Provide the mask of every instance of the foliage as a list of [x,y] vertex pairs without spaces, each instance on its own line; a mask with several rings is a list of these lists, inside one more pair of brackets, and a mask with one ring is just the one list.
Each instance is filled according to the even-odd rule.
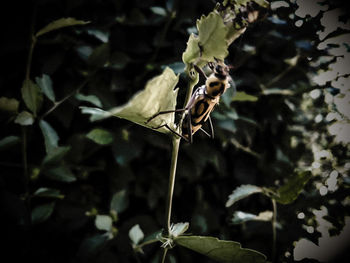
[[[234,260],[248,262],[242,255],[258,261],[293,262],[297,260],[341,261],[336,257],[341,251],[327,255],[300,250],[301,244],[322,245],[325,237],[331,241],[344,236],[343,230],[349,215],[349,71],[349,19],[340,1],[326,0],[320,5],[318,1],[271,1],[269,12],[265,1],[222,1],[223,5],[216,5],[211,1],[65,1],[27,1],[19,6],[14,1],[8,11],[12,18],[4,35],[1,58],[5,66],[0,77],[1,88],[0,99],[1,232],[5,238],[4,259],[9,254],[13,261],[34,259],[41,262],[160,262],[164,247],[169,262],[205,262]],[[168,129],[151,129],[166,123],[175,129],[180,117],[176,114],[164,115],[147,124],[147,119],[160,110],[180,108],[186,100],[187,90],[203,83],[193,69],[193,62],[201,67],[215,58],[224,60],[234,68],[231,73],[237,92],[229,88],[212,114],[215,133],[214,141],[199,132],[195,134],[193,144],[182,143],[179,151],[176,183],[173,198],[172,222],[187,222],[173,225],[169,236],[164,229],[171,146]],[[248,23],[238,12],[255,7],[262,11],[256,22]],[[17,14],[20,7],[27,11],[22,17]],[[84,112],[92,115],[93,123]],[[114,115],[120,118],[104,118]]]

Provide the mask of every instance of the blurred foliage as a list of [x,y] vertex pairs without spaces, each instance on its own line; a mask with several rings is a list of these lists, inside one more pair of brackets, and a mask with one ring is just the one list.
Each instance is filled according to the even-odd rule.
[[[7,14],[11,19],[4,33],[0,53],[3,66],[0,78],[0,186],[1,232],[5,242],[3,250],[13,261],[33,259],[38,262],[159,262],[162,253],[159,242],[142,247],[143,254],[133,251],[133,243],[146,242],[155,238],[164,225],[171,144],[167,136],[115,117],[91,124],[87,115],[81,113],[79,106],[108,109],[123,105],[151,79],[168,67],[179,75],[177,104],[182,106],[187,85],[182,56],[191,33],[196,33],[196,21],[214,9],[214,1],[91,0],[85,1],[32,0],[28,1],[11,1]],[[244,34],[229,46],[226,62],[233,66],[232,77],[238,92],[235,98],[230,90],[223,96],[220,104],[212,114],[216,138],[212,140],[200,133],[195,134],[193,144],[181,143],[173,206],[173,222],[190,222],[189,232],[196,235],[217,237],[221,240],[233,240],[241,243],[243,247],[257,250],[272,259],[272,228],[266,226],[270,219],[260,215],[273,209],[269,198],[260,194],[252,195],[226,208],[225,204],[232,191],[243,185],[254,185],[260,189],[275,188],[280,195],[292,182],[296,183],[298,198],[277,205],[277,237],[276,262],[291,262],[304,259],[294,249],[298,240],[305,239],[317,244],[322,236],[336,237],[341,234],[349,214],[350,157],[349,64],[349,22],[344,2],[327,0],[320,5],[315,1],[273,1],[265,18],[249,26]],[[169,262],[213,262],[209,258],[177,246],[169,252]],[[306,171],[311,171],[312,176],[304,187],[295,178]],[[237,224],[237,213],[244,210],[241,224]],[[325,231],[320,220],[328,226]],[[20,15],[19,8],[27,11]]]

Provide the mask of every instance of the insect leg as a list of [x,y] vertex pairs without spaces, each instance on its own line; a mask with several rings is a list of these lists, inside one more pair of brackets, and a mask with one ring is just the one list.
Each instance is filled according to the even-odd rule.
[[173,110],[163,111],[157,113],[151,117],[146,121],[146,124],[152,120],[153,119],[160,115],[165,114],[177,112],[182,112],[186,110],[185,108],[183,109],[177,109]]
[[209,137],[212,137],[209,133],[202,128],[200,128],[200,129],[203,133]]
[[201,68],[200,68],[196,65],[195,64],[193,65],[195,69],[198,73],[204,77],[204,79],[207,79],[207,77]]
[[191,114],[189,110],[187,117],[188,125],[188,132],[189,140],[188,140],[192,145],[192,127],[191,118]]
[[210,115],[208,117],[210,129],[211,134],[211,138],[214,139],[214,131],[212,121]]
[[180,134],[176,131],[169,127],[168,124],[164,124],[162,125],[157,127],[151,128],[154,129],[159,129],[163,127],[167,128],[169,131],[180,137],[186,141],[188,142],[188,139],[182,135]]

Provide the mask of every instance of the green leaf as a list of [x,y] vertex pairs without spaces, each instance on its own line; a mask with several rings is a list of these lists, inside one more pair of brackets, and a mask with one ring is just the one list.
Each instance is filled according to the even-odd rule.
[[258,187],[253,185],[241,185],[233,191],[228,200],[226,203],[226,207],[228,207],[232,205],[239,200],[240,200],[249,196],[250,195],[263,192],[263,188]]
[[122,212],[128,207],[129,203],[128,195],[126,190],[122,190],[117,192],[113,195],[110,205],[110,210],[120,213]]
[[171,225],[170,231],[170,235],[173,237],[177,237],[181,235],[187,231],[189,227],[189,223],[187,222],[183,223],[179,223]]
[[64,195],[60,194],[60,191],[56,189],[47,188],[43,187],[44,188],[39,188],[33,195],[37,197],[47,197],[52,198],[63,199],[64,197]]
[[110,48],[108,43],[104,43],[102,44],[93,50],[92,54],[89,56],[88,60],[88,64],[95,67],[102,67],[106,65],[109,60],[110,56]]
[[35,36],[38,37],[49,32],[65,27],[79,25],[84,25],[90,23],[90,22],[79,20],[74,19],[76,18],[72,18],[68,17],[70,18],[62,18],[54,21],[50,23],[43,28],[37,32]]
[[235,96],[233,97],[232,101],[249,101],[254,102],[258,100],[258,97],[251,95],[248,94],[244,92],[237,92]]
[[294,176],[284,185],[279,188],[276,195],[270,196],[278,202],[282,204],[289,204],[293,202],[298,196],[303,189],[306,184],[312,177],[312,175],[310,171],[306,171],[298,173]]
[[76,181],[76,179],[68,167],[64,166],[60,165],[62,166],[53,167],[53,168],[46,169],[43,171],[46,176],[51,179],[56,181],[69,183],[72,182]]
[[53,202],[45,204],[36,207],[33,209],[31,215],[31,219],[33,224],[41,223],[45,221],[50,217],[54,210],[55,203]]
[[56,148],[58,147],[58,142],[59,138],[56,132],[51,126],[50,124],[43,120],[39,120],[39,125],[43,134],[45,142],[46,152],[46,153],[50,153],[51,152]]
[[84,95],[80,93],[79,93],[75,95],[75,98],[81,101],[88,102],[98,107],[102,107],[102,104],[98,97],[94,95]]
[[26,79],[23,83],[21,91],[22,95],[22,97],[28,109],[31,110],[35,117],[42,104],[43,98],[42,92],[41,91],[37,85],[31,80],[30,79]]
[[70,146],[61,146],[63,147],[58,147],[54,148],[47,154],[43,160],[42,164],[45,165],[50,165],[54,163],[56,163],[62,160],[63,157],[68,153],[71,148]]
[[266,262],[266,257],[261,253],[257,251],[249,249],[242,248],[240,243],[232,241],[226,241],[217,239],[219,238],[200,236],[180,236],[175,239],[175,243],[179,245],[187,248],[204,255],[214,260],[221,262],[234,262],[255,263]]
[[1,97],[0,98],[0,110],[3,111],[11,112],[15,113],[18,112],[19,101],[13,98]]
[[190,64],[196,62],[200,55],[199,40],[199,38],[195,35],[192,33],[189,38],[185,52],[182,55],[182,59],[185,64]]
[[271,211],[267,211],[259,213],[258,215],[247,213],[240,211],[235,211],[233,215],[232,222],[234,224],[240,224],[249,221],[271,221],[273,214]]
[[95,224],[96,228],[100,230],[111,231],[112,229],[112,218],[108,215],[97,215],[95,219]]
[[34,122],[34,116],[30,113],[26,111],[21,111],[23,112],[19,113],[14,121],[16,123],[20,125],[25,126],[32,125]]
[[103,129],[95,128],[97,129],[94,129],[87,134],[86,137],[90,139],[96,143],[102,145],[107,145],[113,142],[113,135],[109,132]]
[[18,136],[14,136],[10,135],[12,136],[8,136],[0,140],[0,150],[4,150],[20,142],[20,138]]
[[53,102],[55,102],[55,96],[52,85],[52,81],[49,75],[43,74],[41,78],[40,77],[36,77],[35,79],[37,84],[41,90],[46,96],[49,99]]
[[[114,108],[108,111],[104,111],[98,108],[80,107],[82,109],[82,113],[87,113],[92,114],[91,121],[97,120],[112,116],[114,116],[125,119],[146,127],[151,128],[158,127],[164,124],[167,124],[174,129],[174,113],[160,115],[148,123],[146,124],[148,119],[160,111],[170,110],[174,110],[176,106],[176,99],[178,90],[174,90],[179,78],[170,68],[166,68],[163,73],[147,82],[145,89],[134,95],[128,103],[122,106]],[[164,127],[156,130],[157,131],[165,133],[169,133],[168,129]]]
[[153,13],[161,16],[166,16],[167,14],[166,10],[164,8],[156,6],[150,8]]
[[197,26],[199,34],[199,43],[202,48],[202,54],[201,59],[207,61],[214,61],[214,58],[222,60],[228,55],[228,49],[227,51],[228,45],[226,39],[227,29],[220,14],[214,11],[207,16],[202,16],[200,20],[197,20]]
[[144,234],[139,225],[140,224],[135,224],[129,231],[129,237],[132,241],[134,245],[140,244],[138,243],[144,238]]

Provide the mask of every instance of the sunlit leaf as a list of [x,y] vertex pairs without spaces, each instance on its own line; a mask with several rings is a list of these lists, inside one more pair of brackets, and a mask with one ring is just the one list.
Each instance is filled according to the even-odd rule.
[[135,224],[129,231],[129,237],[133,243],[135,245],[139,244],[140,241],[144,238],[144,234],[139,225],[140,224]]
[[25,126],[32,125],[34,122],[34,116],[30,113],[26,111],[23,111],[19,113],[14,121],[14,122],[23,126]]
[[41,78],[40,77],[36,77],[35,79],[37,84],[41,90],[47,97],[49,99],[53,102],[55,102],[55,96],[52,85],[52,81],[49,75],[43,74]]
[[45,143],[46,151],[48,153],[49,153],[53,150],[58,147],[58,142],[59,138],[56,132],[51,126],[49,123],[44,120],[40,120],[39,123],[39,125],[43,134]]
[[129,205],[129,201],[128,196],[126,190],[122,190],[117,192],[113,195],[110,205],[110,209],[115,212],[119,213],[123,212],[128,206]]
[[113,142],[113,136],[109,131],[102,129],[97,128],[92,130],[85,136],[88,138],[98,144],[103,145],[107,145]]
[[[176,106],[176,99],[178,90],[174,90],[179,78],[170,68],[166,68],[163,73],[147,82],[145,89],[139,92],[132,97],[128,103],[122,106],[110,109],[108,112],[97,108],[81,107],[83,113],[87,113],[92,114],[90,120],[94,121],[108,117],[113,116],[129,120],[140,125],[150,128],[156,128],[162,125],[167,124],[174,129],[174,113],[160,115],[147,123],[150,117],[161,111],[170,110],[174,110]],[[155,130],[164,133],[169,133],[168,129],[163,127]]]
[[175,243],[179,245],[187,248],[204,255],[214,260],[221,262],[225,262],[229,263],[236,262],[253,263],[266,262],[266,257],[261,253],[255,250],[242,248],[240,243],[232,241],[228,241],[220,240],[218,238],[202,236],[180,236],[175,239]]
[[280,187],[277,191],[277,195],[271,197],[274,199],[278,202],[282,204],[288,204],[293,202],[299,195],[308,181],[311,179],[312,175],[310,171],[305,171],[299,173],[295,175],[284,185]]
[[112,218],[108,215],[97,215],[95,219],[95,225],[97,229],[107,231],[111,231],[112,227],[112,222],[113,224]]
[[41,91],[37,85],[31,80],[30,79],[26,79],[23,83],[21,91],[22,95],[22,97],[28,109],[31,110],[35,117],[42,104],[43,98],[42,92]]
[[3,111],[11,112],[16,113],[18,111],[19,101],[13,98],[1,97],[0,98],[0,110]]
[[228,207],[232,205],[239,200],[240,200],[249,196],[256,193],[260,193],[263,192],[263,189],[259,187],[252,185],[241,185],[241,186],[235,189],[229,197],[228,201],[226,203],[226,207]]
[[37,32],[35,36],[38,37],[49,32],[65,27],[79,25],[84,25],[90,23],[90,22],[79,20],[72,18],[68,17],[70,18],[62,18],[54,21],[50,23],[43,28]]
[[182,55],[182,59],[185,64],[188,64],[196,62],[200,55],[199,40],[199,38],[195,35],[192,33],[189,38],[185,52]]
[[181,235],[187,231],[189,227],[189,223],[187,222],[183,223],[179,223],[171,225],[170,234],[171,236],[176,237],[180,236]]
[[257,215],[240,211],[235,211],[231,222],[234,224],[240,224],[249,221],[271,221],[273,214],[271,211],[268,211],[262,212]]
[[153,13],[161,16],[166,16],[167,14],[166,10],[164,8],[156,6],[150,8]]
[[249,101],[254,102],[258,100],[258,97],[251,95],[248,94],[244,92],[237,92],[235,96],[232,99],[232,101]]
[[54,210],[55,203],[54,202],[50,202],[52,203],[49,203],[41,205],[38,206],[33,209],[31,215],[31,219],[33,224],[41,223],[45,221],[50,217]]

